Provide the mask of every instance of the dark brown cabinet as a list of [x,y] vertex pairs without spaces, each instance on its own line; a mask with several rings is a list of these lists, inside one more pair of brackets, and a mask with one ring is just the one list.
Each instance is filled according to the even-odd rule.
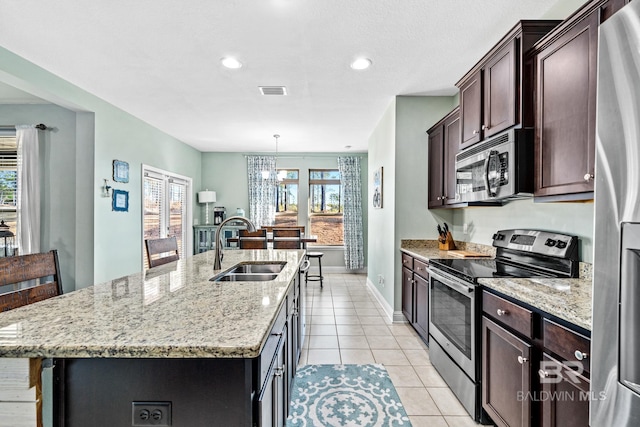
[[428,264],[405,253],[401,253],[403,266],[402,271],[402,311],[404,315],[425,342],[428,342],[428,320],[429,322],[428,307],[429,288],[428,279]]
[[428,208],[436,208],[445,207],[456,203],[455,157],[459,150],[460,126],[460,119],[459,108],[456,108],[431,128],[429,130],[428,165],[429,169],[428,174]]
[[589,2],[536,44],[531,51],[535,72],[535,93],[536,99],[535,122],[535,195],[538,201],[573,200],[588,200],[593,198],[594,183],[597,63],[598,43],[598,25],[624,5],[624,0],[602,0]]
[[523,127],[533,125],[532,98],[529,94],[533,88],[530,70],[530,63],[525,62],[524,53],[537,41],[557,25],[560,21],[520,21],[456,84],[460,91],[460,135],[460,149],[465,149],[508,128],[519,125]]
[[482,373],[483,377],[482,394],[482,404],[484,409],[498,426],[531,426],[531,400],[528,394],[531,389],[531,352],[532,346],[490,320],[486,316],[482,318]]
[[589,357],[590,339],[583,335],[548,318],[546,313],[527,308],[487,291],[483,291],[482,346],[482,406],[497,426],[543,426],[547,427],[588,426],[589,410]]

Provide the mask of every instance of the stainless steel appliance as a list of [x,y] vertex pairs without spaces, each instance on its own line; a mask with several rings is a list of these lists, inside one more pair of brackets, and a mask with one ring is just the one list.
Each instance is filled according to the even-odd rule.
[[634,1],[624,7],[600,26],[596,140],[594,262],[590,420],[592,426],[640,426],[640,111],[640,2]]
[[215,207],[213,208],[214,218],[214,225],[218,225],[222,223],[225,219],[226,215],[226,208],[224,207]]
[[456,155],[456,201],[465,202],[498,201],[532,196],[533,190],[533,133],[531,129],[511,129],[463,151]]
[[481,334],[480,329],[481,307],[480,294],[477,288],[477,279],[495,277],[578,277],[578,237],[563,234],[534,230],[502,230],[493,235],[493,245],[496,249],[496,259],[432,259],[429,263],[430,282],[429,307],[429,345],[431,362],[472,417],[477,421],[487,421],[481,408],[480,379]]

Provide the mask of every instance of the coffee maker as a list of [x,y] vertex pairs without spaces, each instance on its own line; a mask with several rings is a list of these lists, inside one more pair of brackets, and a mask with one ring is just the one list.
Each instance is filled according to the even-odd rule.
[[222,223],[224,220],[226,216],[226,208],[224,207],[214,207],[213,209],[214,219],[213,221],[214,225],[218,225]]

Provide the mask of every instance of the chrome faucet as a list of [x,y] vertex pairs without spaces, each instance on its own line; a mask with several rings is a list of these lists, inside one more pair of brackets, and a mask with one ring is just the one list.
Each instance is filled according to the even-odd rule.
[[226,219],[219,224],[215,234],[215,251],[214,270],[221,270],[222,251],[220,237],[220,233],[223,226],[227,223],[231,221],[239,221],[244,222],[247,226],[248,231],[252,232],[256,232],[256,227],[251,221],[244,217],[238,216],[233,216]]

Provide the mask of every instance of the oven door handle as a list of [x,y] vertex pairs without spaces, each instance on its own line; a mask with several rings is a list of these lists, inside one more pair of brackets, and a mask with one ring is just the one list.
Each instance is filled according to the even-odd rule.
[[453,289],[462,294],[471,293],[475,290],[473,286],[467,286],[459,283],[450,278],[445,277],[440,273],[430,268],[428,270],[430,277],[437,279],[447,286]]

